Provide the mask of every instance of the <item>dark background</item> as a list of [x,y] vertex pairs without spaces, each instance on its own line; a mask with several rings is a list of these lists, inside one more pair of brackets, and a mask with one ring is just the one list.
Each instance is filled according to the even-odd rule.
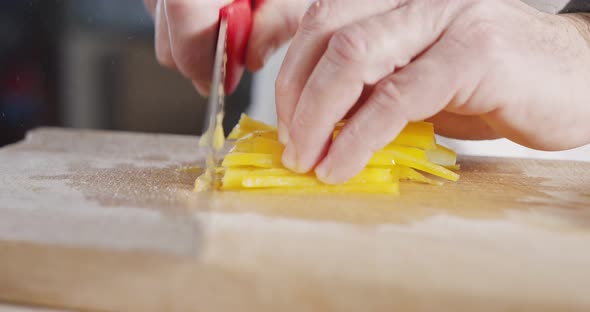
[[[141,0],[2,0],[0,4],[0,146],[21,140],[29,129],[41,126],[56,126],[150,132],[189,134],[201,134],[206,100],[196,93],[189,82],[176,73],[162,68],[156,62],[153,49],[153,23]],[[234,124],[249,102],[250,78],[249,74],[243,80],[237,92],[228,99],[226,129]]]

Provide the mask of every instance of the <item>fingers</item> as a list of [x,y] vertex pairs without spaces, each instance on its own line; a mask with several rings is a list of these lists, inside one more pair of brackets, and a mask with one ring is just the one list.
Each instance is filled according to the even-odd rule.
[[152,0],[154,1],[145,1],[152,3],[149,5],[154,5],[152,11],[154,16],[155,22],[155,49],[156,57],[159,63],[164,66],[172,69],[176,69],[176,65],[173,57],[170,44],[168,23],[166,18],[165,11],[163,7],[163,1]]
[[435,132],[440,135],[451,138],[466,140],[488,140],[497,139],[501,137],[490,125],[479,116],[467,116],[443,111],[426,120],[433,123],[435,128]]
[[147,9],[154,18],[155,33],[154,44],[156,58],[161,65],[172,69],[176,69],[176,67],[171,51],[169,36],[169,31],[164,8],[163,5],[163,0],[145,0],[144,2]]
[[369,99],[357,112],[342,129],[330,147],[326,156],[315,170],[317,177],[325,183],[333,184],[346,181],[362,170],[368,162],[374,153],[391,141],[394,133],[399,133],[408,122],[399,105],[390,102],[393,97],[399,98],[399,92],[393,84],[392,78],[388,78],[381,83],[377,85],[373,94]]
[[318,178],[326,183],[338,183],[346,181],[358,173],[367,163],[373,153],[392,141],[409,121],[415,121],[424,119],[434,115],[440,111],[455,98],[463,80],[461,76],[464,63],[457,61],[462,59],[460,54],[453,57],[446,52],[443,45],[439,46],[435,45],[416,60],[396,73],[390,75],[377,84],[372,94],[359,110],[348,122],[332,144],[326,156],[315,170]]
[[247,68],[253,71],[260,69],[266,62],[269,57],[284,43],[288,41],[295,33],[299,24],[301,17],[305,11],[307,4],[307,0],[293,0],[289,1],[281,0],[268,0],[257,7],[254,13],[254,19],[247,52],[246,61]]
[[[321,153],[329,140],[335,124],[341,120],[358,99],[365,85],[375,83],[399,67],[406,65],[409,61],[429,47],[439,36],[445,24],[436,19],[423,20],[422,8],[407,5],[342,29],[333,36],[325,52],[307,81],[299,99],[289,127],[289,140],[283,155],[284,166],[299,172],[306,172],[313,168],[322,157]],[[376,87],[377,95],[366,103],[378,102],[371,105],[383,105],[380,101],[390,99],[391,84],[387,82]],[[360,129],[371,123],[370,119],[363,119],[366,124],[351,127]],[[373,108],[361,108],[357,114],[370,112]],[[411,79],[423,79],[421,74]],[[365,141],[362,146],[368,148]],[[412,120],[413,116],[405,116]],[[375,143],[370,147],[378,147]],[[400,114],[406,114],[403,109]],[[358,167],[362,162],[355,165]],[[384,110],[380,108],[375,111]]]
[[276,97],[279,133],[279,139],[285,144],[288,137],[287,132],[297,103],[307,80],[327,47],[330,37],[337,29],[360,20],[400,6],[406,0],[373,0],[369,6],[364,1],[353,0],[321,0],[315,2],[307,11],[289,49],[276,82]]
[[[156,28],[155,35],[155,44],[156,56],[160,64],[169,68],[176,69],[186,77],[192,80],[195,87],[200,94],[207,95],[210,91],[210,85],[213,55],[216,40],[219,9],[232,1],[230,0],[144,0],[147,8],[154,15]],[[257,70],[264,64],[264,60],[277,48],[291,37],[297,28],[299,20],[305,9],[306,5],[306,0],[293,0],[289,1],[279,0],[258,0],[257,3],[264,3],[256,13],[247,53],[247,67],[252,70]]]
[[162,0],[164,4],[170,42],[171,52],[176,66],[183,75],[192,80],[194,85],[200,93],[205,95],[209,93],[212,65],[211,67],[214,51],[214,45],[216,40],[218,16],[220,8],[229,1],[183,0]]

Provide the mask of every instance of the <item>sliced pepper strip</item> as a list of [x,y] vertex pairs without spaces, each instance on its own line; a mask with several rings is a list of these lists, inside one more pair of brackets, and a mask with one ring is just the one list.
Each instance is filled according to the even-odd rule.
[[444,183],[443,182],[435,180],[428,178],[417,171],[409,167],[400,165],[395,165],[398,169],[399,177],[400,180],[408,180],[410,181],[422,183],[434,185],[441,185]]
[[222,163],[223,167],[247,167],[270,168],[283,168],[281,160],[281,155],[272,154],[252,153],[239,153],[231,153],[226,155]]
[[395,138],[391,144],[415,147],[421,148],[426,150],[435,148],[436,142],[434,131],[434,127],[432,123],[426,122],[411,122],[404,128],[398,137]]
[[251,136],[243,138],[236,141],[234,147],[230,151],[230,153],[238,152],[245,153],[256,153],[273,154],[277,154],[282,155],[284,148],[284,146],[278,141],[260,136]]
[[457,155],[454,151],[448,148],[438,144],[437,143],[435,148],[430,150],[426,150],[425,153],[429,161],[442,166],[447,167],[451,167],[456,165]]
[[[428,149],[434,149],[436,145],[436,139],[434,133],[434,127],[432,123],[426,122],[412,122],[407,125],[393,141],[388,145],[399,145],[411,147],[415,147],[427,150]],[[338,123],[333,133],[333,138],[335,138],[339,133],[344,125],[344,123]]]
[[[243,177],[242,182],[242,186],[248,188],[259,188],[282,187],[304,187],[321,186],[325,185],[313,176],[307,175],[289,175],[285,176],[269,175],[257,175],[256,171],[253,171],[252,173]],[[363,172],[345,183],[343,184],[367,184],[392,183],[391,170],[372,170]]]
[[396,151],[391,151],[396,164],[405,166],[417,169],[448,180],[456,181],[460,178],[458,174],[443,167],[439,165],[404,154]]
[[254,131],[266,131],[275,132],[277,131],[275,127],[271,126],[259,121],[257,121],[242,113],[238,125],[236,125],[230,133],[227,139],[237,139],[241,137]]
[[426,160],[427,160],[427,154],[424,150],[414,147],[405,146],[393,144],[389,144],[380,151],[395,151],[406,154],[419,159]]

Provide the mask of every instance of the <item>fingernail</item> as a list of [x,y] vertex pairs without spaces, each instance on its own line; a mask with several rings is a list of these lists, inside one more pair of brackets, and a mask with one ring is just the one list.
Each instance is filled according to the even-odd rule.
[[333,178],[331,174],[331,169],[329,165],[326,165],[326,162],[322,162],[321,164],[316,167],[315,172],[317,178],[322,182],[328,184],[335,184],[336,182]]
[[285,167],[291,170],[296,171],[297,167],[296,151],[293,145],[294,144],[287,144],[282,156],[282,162]]
[[278,123],[278,138],[281,143],[286,146],[288,144],[289,140],[289,134],[287,126],[282,122],[280,120]]

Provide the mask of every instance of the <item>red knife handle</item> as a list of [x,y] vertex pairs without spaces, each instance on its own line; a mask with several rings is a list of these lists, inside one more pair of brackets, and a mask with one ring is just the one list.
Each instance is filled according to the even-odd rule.
[[[220,11],[219,19],[226,18],[228,22],[226,45],[227,60],[224,86],[226,94],[232,93],[238,85],[244,71],[247,46],[253,22],[253,12],[251,0],[234,0],[233,2],[223,7]],[[257,0],[254,7],[259,7],[265,0]]]
[[229,94],[235,90],[243,73],[244,68],[247,45],[252,25],[252,9],[250,0],[236,0],[231,3],[223,7],[220,11],[219,20],[226,18],[227,22],[226,55],[225,76],[224,86],[226,94]]

